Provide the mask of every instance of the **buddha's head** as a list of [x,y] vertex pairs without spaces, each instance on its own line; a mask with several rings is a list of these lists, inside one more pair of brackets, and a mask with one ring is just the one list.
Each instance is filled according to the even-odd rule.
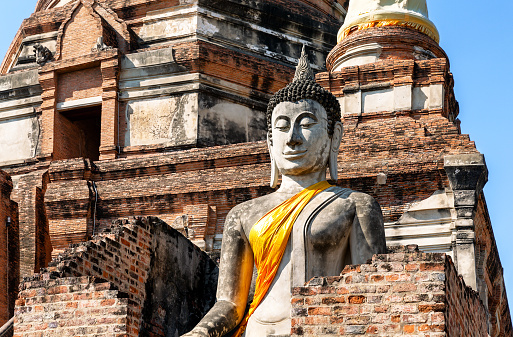
[[340,106],[335,96],[315,82],[312,70],[309,66],[304,48],[292,82],[280,90],[270,99],[267,110],[268,144],[272,163],[271,186],[275,187],[278,180],[278,172],[287,175],[302,175],[323,170],[329,167],[331,178],[337,180],[337,158],[342,132]]

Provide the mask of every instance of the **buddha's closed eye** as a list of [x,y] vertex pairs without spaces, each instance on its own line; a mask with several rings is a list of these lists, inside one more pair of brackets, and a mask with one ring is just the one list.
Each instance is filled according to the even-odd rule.
[[281,131],[287,131],[290,127],[290,122],[288,119],[284,118],[278,118],[275,123],[275,129],[277,129]]
[[299,124],[302,128],[309,128],[317,124],[317,120],[311,117],[307,116],[302,118]]

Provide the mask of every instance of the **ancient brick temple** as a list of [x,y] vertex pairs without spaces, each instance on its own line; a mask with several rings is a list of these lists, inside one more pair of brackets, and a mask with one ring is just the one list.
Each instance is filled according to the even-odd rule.
[[[336,316],[348,308],[332,308],[334,301],[368,303],[372,287],[349,290],[342,299],[312,298],[329,309],[298,309],[296,333],[352,334],[347,331],[384,335],[388,322],[405,333],[460,336],[456,321],[478,321],[475,331],[492,336],[512,336],[511,320],[500,261],[483,191],[488,176],[485,161],[467,135],[461,134],[448,57],[438,44],[436,28],[426,19],[398,24],[344,24],[350,1],[334,0],[38,0],[34,13],[23,22],[0,67],[0,167],[6,174],[0,173],[0,247],[0,262],[10,268],[0,279],[0,326],[12,318],[20,277],[26,278],[20,285],[15,335],[31,336],[44,331],[58,335],[162,335],[186,332],[212,302],[209,294],[194,295],[198,288],[213,289],[215,271],[204,252],[214,258],[219,253],[225,216],[235,204],[270,192],[265,113],[268,98],[292,79],[301,48],[305,44],[318,82],[340,99],[344,127],[337,184],[373,195],[383,209],[388,246],[418,245],[420,251],[389,254],[381,259],[397,259],[398,275],[409,264],[393,254],[408,254],[418,263],[404,274],[443,283],[445,288],[430,289],[417,303],[418,287],[402,294],[419,305],[404,304],[404,310],[422,311],[417,317],[402,317],[408,313],[391,309],[390,298],[381,307],[382,327],[365,320],[339,321],[340,329],[327,331],[308,326],[327,324],[327,319],[308,316]],[[388,267],[365,265],[335,279],[311,281],[310,287],[341,287],[350,275],[368,282],[393,282],[394,275],[377,275]],[[161,280],[171,277],[199,278],[187,286],[176,282],[174,294],[159,294],[176,300],[180,308],[168,306],[151,293]],[[168,263],[157,253],[161,246],[173,251],[175,270],[160,270],[157,264]],[[74,320],[68,309],[98,307],[98,311],[81,311],[93,321]],[[297,307],[311,303],[302,296],[317,295],[306,288],[297,290]],[[62,303],[48,308],[45,315],[38,311],[49,301]],[[434,277],[422,267],[435,262]],[[470,303],[460,313],[457,306],[468,299]],[[130,223],[115,220],[136,216]]]

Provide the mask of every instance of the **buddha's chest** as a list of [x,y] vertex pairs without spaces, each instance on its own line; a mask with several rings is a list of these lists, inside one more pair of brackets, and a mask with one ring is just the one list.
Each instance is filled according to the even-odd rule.
[[320,252],[339,248],[343,248],[344,244],[350,233],[354,218],[354,214],[348,202],[347,205],[337,205],[340,207],[327,207],[320,211],[315,217],[308,219],[305,223],[301,224],[302,230],[302,234],[296,231],[296,235],[304,235],[305,249],[309,248]]
[[314,276],[330,276],[339,275],[348,260],[350,262],[349,241],[355,217],[355,209],[352,202],[343,196],[330,200],[331,195],[326,195],[324,199],[319,199],[317,205],[311,204],[312,208],[297,219],[291,242],[293,249],[292,259],[293,263],[293,285],[300,285]]

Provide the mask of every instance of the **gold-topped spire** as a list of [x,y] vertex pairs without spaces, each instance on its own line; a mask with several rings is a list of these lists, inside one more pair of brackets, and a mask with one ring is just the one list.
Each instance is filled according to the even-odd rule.
[[439,41],[439,34],[434,24],[429,20],[426,0],[351,0],[349,4],[349,9],[344,24],[339,31],[337,40],[340,41],[354,31],[375,27],[392,26],[401,26],[415,29],[429,36],[438,43]]

